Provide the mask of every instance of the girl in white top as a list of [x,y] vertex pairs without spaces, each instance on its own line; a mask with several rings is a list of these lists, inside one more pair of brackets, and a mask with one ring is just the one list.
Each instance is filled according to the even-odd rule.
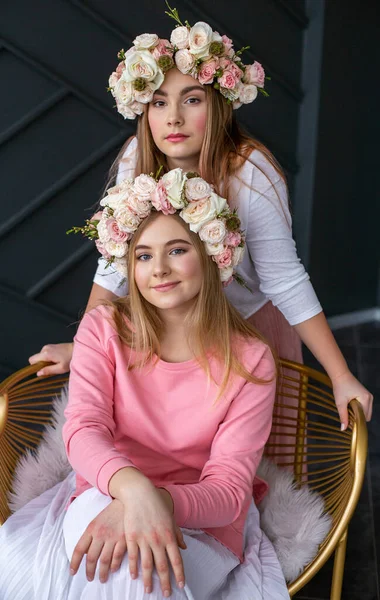
[[[333,383],[335,397],[343,429],[348,425],[347,403],[355,397],[361,401],[367,420],[371,418],[373,397],[350,372],[328,325],[317,297],[297,253],[292,235],[286,183],[281,169],[269,151],[261,144],[241,131],[233,115],[236,102],[228,102],[221,91],[208,83],[214,81],[201,65],[196,77],[183,73],[183,60],[188,61],[189,50],[174,50],[177,66],[157,75],[149,96],[132,103],[122,104],[131,84],[123,82],[121,75],[127,61],[133,74],[133,60],[142,61],[143,54],[151,56],[170,45],[167,40],[156,40],[152,33],[136,37],[132,58],[129,50],[110,80],[120,113],[129,118],[139,115],[136,137],[126,142],[112,170],[118,180],[144,173],[154,173],[161,167],[165,170],[180,167],[187,171],[196,171],[236,208],[246,233],[247,254],[238,271],[250,290],[233,282],[226,291],[230,301],[266,338],[280,357],[302,362],[300,338],[324,367]],[[93,306],[101,299],[113,299],[126,293],[127,284],[101,260],[95,278],[88,305]],[[40,352],[29,359],[32,364],[40,360],[53,361],[54,365],[42,369],[38,375],[66,372],[70,365],[72,344],[45,345]],[[202,22],[189,46],[204,42],[209,34],[227,49],[232,47],[231,40],[212,31],[207,24]],[[243,83],[249,78],[262,88],[264,81],[262,66],[256,63],[237,76],[241,88],[255,88]],[[176,39],[174,46],[181,48],[185,27],[180,27],[172,31]],[[154,46],[142,53],[136,47],[152,42]],[[229,70],[226,76],[235,75]]]

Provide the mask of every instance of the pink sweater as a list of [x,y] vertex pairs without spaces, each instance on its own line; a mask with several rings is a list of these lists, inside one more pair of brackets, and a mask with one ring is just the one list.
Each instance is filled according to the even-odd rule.
[[[182,527],[203,529],[221,542],[241,559],[243,555],[243,533],[246,516],[252,496],[259,501],[266,491],[266,484],[254,476],[270,431],[276,381],[264,385],[253,384],[234,374],[223,397],[214,405],[218,390],[195,360],[172,364],[161,360],[154,366],[128,371],[128,364],[134,353],[121,342],[111,322],[109,308],[99,307],[84,316],[75,339],[69,386],[69,402],[65,413],[67,420],[62,431],[69,460],[77,474],[76,496],[93,485],[106,495],[110,479],[121,468],[131,466],[138,468],[157,486],[167,489],[173,498],[175,522]],[[259,339],[241,343],[241,359],[249,372],[263,379],[272,379],[275,370],[273,358],[268,348]],[[216,360],[210,358],[212,376],[220,382],[222,370]]]

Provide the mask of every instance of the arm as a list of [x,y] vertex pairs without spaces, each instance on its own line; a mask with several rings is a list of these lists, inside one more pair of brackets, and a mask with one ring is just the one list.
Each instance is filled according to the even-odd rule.
[[[246,382],[232,403],[213,440],[210,456],[202,471],[199,483],[184,485],[165,485],[164,488],[171,494],[174,505],[174,514],[177,524],[182,527],[199,528],[224,526],[233,523],[239,516],[245,504],[252,495],[253,480],[263,452],[264,446],[270,434],[276,383],[274,378],[270,384],[254,384]],[[265,348],[265,352],[254,371],[254,375],[266,380],[273,378],[275,374],[274,361],[269,349]]]
[[[335,401],[341,418],[342,428],[346,428],[348,424],[347,403],[356,396],[362,404],[367,420],[371,418],[373,397],[350,372],[328,325],[308,276],[298,257],[291,230],[286,187],[281,180],[275,180],[274,184],[260,196],[251,192],[249,202],[249,215],[247,231],[247,245],[260,281],[260,289],[281,311],[290,324],[294,326],[301,339],[325,369],[333,383]],[[254,187],[253,179],[250,187]],[[277,196],[274,190],[276,186]]]
[[346,429],[348,425],[348,416],[347,405],[352,398],[356,398],[361,402],[367,420],[371,420],[372,410],[373,396],[353,375],[350,371],[344,358],[336,342],[323,313],[320,313],[314,317],[296,325],[295,328],[302,340],[325,369],[331,380],[333,385],[334,396],[342,424],[342,429]]

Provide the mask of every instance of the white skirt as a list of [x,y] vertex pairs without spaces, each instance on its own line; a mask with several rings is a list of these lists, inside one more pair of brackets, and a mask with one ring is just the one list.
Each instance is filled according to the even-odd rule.
[[[86,580],[84,559],[77,574],[73,578],[69,573],[69,564],[75,545],[90,522],[110,502],[110,498],[93,488],[83,493],[65,510],[69,499],[75,487],[75,478],[72,472],[65,480],[32,501],[9,518],[0,529],[0,600],[163,600],[158,578],[154,572],[153,579],[153,592],[146,595],[141,577],[134,580],[130,579],[127,554],[119,570],[115,573],[110,574],[107,583],[100,583],[97,574],[92,582]],[[245,531],[245,560],[241,565],[235,555],[213,538],[200,530],[182,529],[188,550],[181,551],[185,569],[186,585],[183,590],[179,589],[172,576],[172,600],[271,600],[288,600],[289,596],[280,565],[272,545],[260,528],[259,514],[253,501],[247,519]]]

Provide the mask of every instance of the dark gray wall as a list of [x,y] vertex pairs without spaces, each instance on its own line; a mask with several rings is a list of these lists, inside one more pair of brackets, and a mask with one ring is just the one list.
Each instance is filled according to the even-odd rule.
[[[116,54],[121,47],[128,48],[136,34],[148,31],[168,36],[174,24],[164,15],[164,2],[143,0],[138,3],[138,12],[131,13],[130,3],[116,0],[1,0],[0,5],[0,174],[1,179],[0,268],[0,378],[25,364],[29,355],[39,350],[44,343],[70,340],[75,330],[75,322],[86,303],[96,262],[96,256],[89,242],[65,235],[65,231],[74,224],[80,224],[98,199],[106,178],[107,170],[123,140],[133,132],[133,124],[123,121],[112,107],[112,98],[106,92],[108,77],[117,63]],[[270,100],[261,98],[250,107],[238,111],[245,126],[270,146],[289,173],[291,184],[298,171],[297,146],[299,112],[302,104],[301,73],[303,34],[308,25],[304,0],[244,0],[212,2],[208,0],[175,0],[182,18],[191,21],[206,20],[216,29],[234,39],[235,47],[250,44],[252,49],[245,56],[247,62],[257,59],[263,63],[272,79],[268,86]]]
[[379,51],[380,7],[378,0],[326,0],[322,69],[318,147],[315,176],[312,228],[309,272],[327,313],[333,315],[374,307],[378,304],[379,253],[380,243],[379,227],[380,207],[379,181],[380,99],[380,55]]

